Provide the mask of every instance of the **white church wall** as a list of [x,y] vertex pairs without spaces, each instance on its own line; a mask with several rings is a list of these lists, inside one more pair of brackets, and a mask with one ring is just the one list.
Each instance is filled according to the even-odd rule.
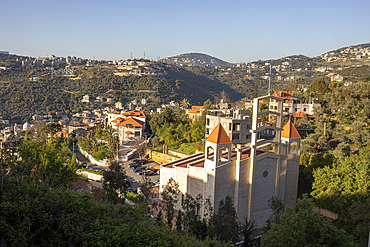
[[234,200],[235,178],[235,161],[231,161],[217,168],[216,173],[216,177],[217,175],[215,194],[216,194],[215,199],[215,205],[214,207],[216,211],[219,203],[221,200],[225,200],[226,196],[228,196],[228,195]]
[[246,159],[245,159],[240,162],[240,177],[239,184],[238,197],[237,214],[239,221],[241,221],[245,218],[247,214],[248,204],[249,184],[249,172],[250,158]]

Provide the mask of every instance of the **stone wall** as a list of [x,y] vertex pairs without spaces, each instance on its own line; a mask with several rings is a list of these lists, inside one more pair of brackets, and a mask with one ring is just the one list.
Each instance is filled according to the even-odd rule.
[[85,170],[80,169],[75,172],[79,175],[81,175],[91,180],[100,181],[102,181],[103,177],[104,176],[95,173],[89,172]]

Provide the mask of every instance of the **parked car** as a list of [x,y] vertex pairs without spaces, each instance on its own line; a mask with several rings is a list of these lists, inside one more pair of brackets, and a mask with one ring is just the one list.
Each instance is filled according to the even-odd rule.
[[136,174],[137,173],[141,171],[146,169],[148,167],[144,166],[140,166],[142,167],[138,167],[137,169],[135,169]]
[[152,170],[146,170],[147,172],[145,173],[149,176],[153,175],[156,173]]
[[138,160],[136,163],[140,165],[143,165],[148,163],[149,161],[145,159],[141,159],[143,160]]
[[137,169],[139,169],[143,166],[139,165],[135,165],[137,166],[130,167],[135,171],[137,171]]
[[151,170],[147,170],[143,169],[144,170],[140,170],[136,173],[139,175],[144,175],[144,174],[149,172]]
[[135,162],[131,162],[128,166],[129,167],[134,167],[139,165]]

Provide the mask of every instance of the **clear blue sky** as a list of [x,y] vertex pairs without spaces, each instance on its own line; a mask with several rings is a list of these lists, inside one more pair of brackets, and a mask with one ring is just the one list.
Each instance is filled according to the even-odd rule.
[[287,1],[247,0],[228,1],[158,0],[120,0],[114,1],[104,0],[59,0],[1,0],[0,5],[0,50],[6,50],[13,54],[43,57],[52,54],[59,56],[73,55],[79,57],[112,60],[130,58],[131,51],[134,58],[142,58],[146,52],[146,57],[154,60],[184,53],[197,52],[208,54],[229,62],[244,62],[269,59],[301,54],[308,56],[314,56],[342,47],[370,42],[369,20],[370,0],[345,1],[341,0],[291,0]]

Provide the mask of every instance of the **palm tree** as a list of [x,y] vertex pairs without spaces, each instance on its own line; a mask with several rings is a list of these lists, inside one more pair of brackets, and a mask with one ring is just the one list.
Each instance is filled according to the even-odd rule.
[[190,105],[190,103],[188,99],[186,98],[185,98],[180,102],[180,106],[183,108],[187,109]]

